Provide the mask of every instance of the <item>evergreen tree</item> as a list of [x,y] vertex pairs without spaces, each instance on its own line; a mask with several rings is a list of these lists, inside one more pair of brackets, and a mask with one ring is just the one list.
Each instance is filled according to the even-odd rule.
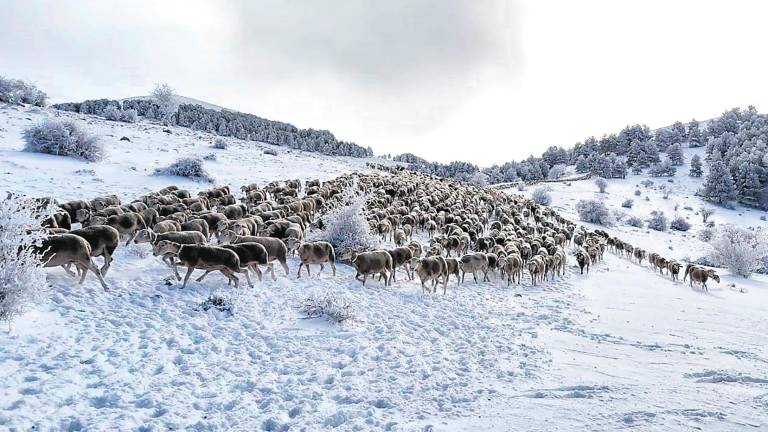
[[690,170],[689,175],[692,177],[701,177],[703,174],[701,158],[697,155],[695,155],[691,158],[690,165]]
[[735,186],[731,175],[722,159],[718,154],[714,154],[709,165],[709,173],[707,176],[702,189],[699,194],[706,199],[719,204],[723,204],[735,200],[737,196]]
[[575,165],[575,169],[577,173],[586,173],[590,171],[590,167],[588,161],[586,157],[582,155],[577,158]]
[[680,144],[676,143],[671,145],[667,149],[667,155],[671,163],[675,166],[679,166],[683,165],[684,161],[684,157],[682,148]]
[[646,158],[645,153],[645,148],[642,142],[638,141],[634,141],[630,146],[627,155],[627,165],[634,167],[638,166],[642,167],[645,162]]

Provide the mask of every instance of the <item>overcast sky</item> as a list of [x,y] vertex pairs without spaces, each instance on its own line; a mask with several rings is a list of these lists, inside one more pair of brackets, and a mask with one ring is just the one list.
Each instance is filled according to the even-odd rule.
[[301,126],[328,129],[341,139],[372,147],[377,154],[411,152],[435,161],[466,160],[483,166],[538,154],[551,145],[570,146],[588,136],[616,132],[626,123],[645,123],[654,128],[680,120],[711,118],[729,107],[754,105],[763,113],[768,106],[767,1],[587,1],[420,0],[126,1],[23,1],[5,2],[0,15],[0,74],[35,82],[57,102],[106,97],[117,98],[147,94],[155,82],[168,82],[182,95]]

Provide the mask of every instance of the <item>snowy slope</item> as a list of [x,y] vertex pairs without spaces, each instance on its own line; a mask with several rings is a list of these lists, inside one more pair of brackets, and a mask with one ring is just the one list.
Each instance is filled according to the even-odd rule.
[[[534,288],[526,275],[521,286],[508,287],[495,276],[490,284],[449,284],[448,295],[424,295],[418,283],[401,280],[388,287],[375,280],[362,289],[351,268],[340,264],[335,278],[329,271],[296,280],[297,259],[288,261],[292,272],[234,291],[216,274],[181,291],[177,282],[165,283],[169,272],[143,245],[119,248],[107,279],[112,292],[104,292],[93,279],[77,287],[61,269],[50,269],[51,301],[17,320],[10,334],[0,330],[0,430],[289,430],[498,431],[521,430],[768,430],[768,342],[765,321],[768,310],[768,281],[762,277],[747,281],[726,276],[706,293],[610,254],[587,275],[579,275],[572,262],[566,277]],[[219,185],[290,178],[331,178],[346,172],[365,169],[365,159],[329,157],[232,139],[228,150],[211,150],[212,135],[142,123],[127,125],[69,113],[0,106],[0,189],[68,200],[115,192],[128,199],[172,183],[195,190],[209,186],[174,178],[152,176],[151,172],[181,156],[217,154],[217,161],[204,163]],[[104,138],[110,155],[103,163],[91,164],[58,157],[23,153],[20,132],[27,125],[53,115],[75,117]],[[693,183],[680,176],[680,193],[666,199],[641,187],[648,203],[631,195],[640,178],[611,181],[606,199],[610,207],[618,207],[625,197],[636,198],[634,212],[645,217],[651,208],[662,208],[671,216],[672,199],[698,207]],[[296,307],[309,293],[331,290],[353,301],[359,316],[355,322],[336,327],[320,319],[303,319]],[[640,231],[625,226],[612,229],[622,237],[677,258],[700,255],[703,245],[691,239],[702,224],[691,214],[695,227],[687,235]],[[592,182],[574,182],[572,186],[554,185],[554,205],[573,220],[575,199],[596,195]],[[195,310],[212,292],[235,298],[234,314]],[[720,210],[713,219],[743,223],[737,212]],[[751,224],[759,223],[758,212],[741,210]],[[263,148],[277,149],[279,157],[263,155]]]

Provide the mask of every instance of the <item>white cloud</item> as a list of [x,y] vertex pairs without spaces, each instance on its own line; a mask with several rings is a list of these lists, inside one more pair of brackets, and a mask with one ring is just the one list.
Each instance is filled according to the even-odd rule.
[[640,122],[655,128],[679,120],[713,117],[728,107],[752,104],[764,109],[768,102],[763,83],[768,69],[763,47],[768,31],[762,22],[768,7],[761,2],[563,1],[465,1],[315,2],[289,0],[252,3],[244,1],[216,2],[193,1],[124,3],[67,1],[9,2],[0,16],[0,71],[6,75],[33,80],[58,100],[129,96],[148,92],[154,82],[166,80],[186,95],[304,127],[327,128],[341,138],[374,147],[377,153],[413,152],[438,161],[461,159],[485,165],[539,153],[549,145],[568,146],[588,136],[618,131],[624,124]]

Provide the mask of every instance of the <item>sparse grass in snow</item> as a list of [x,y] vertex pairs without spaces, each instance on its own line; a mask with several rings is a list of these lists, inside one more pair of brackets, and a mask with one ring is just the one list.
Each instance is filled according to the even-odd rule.
[[358,319],[358,313],[351,300],[347,297],[329,290],[315,293],[312,294],[303,300],[299,307],[302,313],[309,318],[315,318],[322,317],[330,322],[338,324],[351,321]]

